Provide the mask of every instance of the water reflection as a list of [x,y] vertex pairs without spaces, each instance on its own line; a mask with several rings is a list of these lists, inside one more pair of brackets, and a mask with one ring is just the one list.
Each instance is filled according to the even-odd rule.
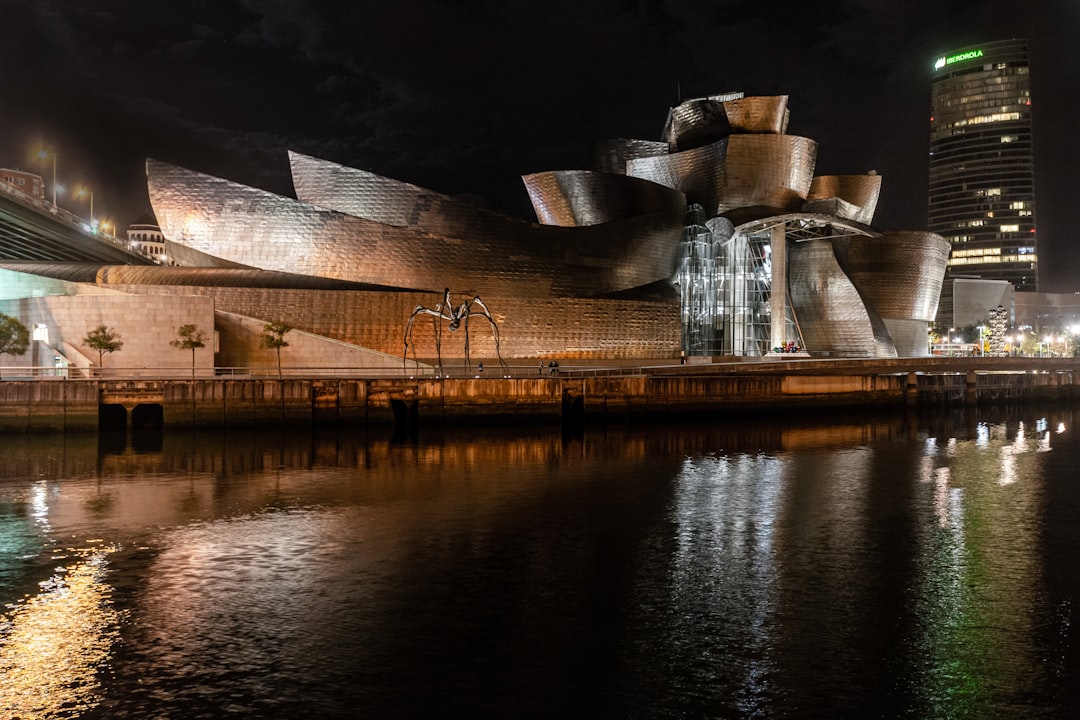
[[116,548],[102,547],[94,549],[74,549],[52,555],[53,560],[68,563],[55,568],[55,574],[41,583],[37,593],[7,606],[9,611],[0,616],[0,695],[3,699],[3,711],[15,719],[75,717],[97,705],[100,699],[99,670],[107,665],[114,643],[118,640],[120,616],[111,603],[112,588],[105,582],[107,557]]
[[[198,706],[204,716],[416,717],[437,704],[445,714],[508,716],[697,717],[832,717],[843,711],[879,717],[1065,717],[1076,705],[1071,606],[1080,585],[1071,568],[1080,557],[1080,500],[1070,485],[1080,453],[1071,409],[1013,408],[1006,411],[820,418],[593,429],[573,438],[556,431],[499,429],[419,434],[410,442],[350,429],[296,433],[170,433],[158,442],[85,442],[77,437],[15,439],[0,475],[0,545],[0,598],[10,604],[0,650],[13,678],[42,679],[28,659],[59,662],[53,651],[91,658],[103,672],[68,678],[55,705],[18,706],[24,716],[61,717],[75,705],[115,718],[167,716]],[[66,627],[61,598],[86,622]],[[30,642],[48,629],[54,633],[48,647]]]

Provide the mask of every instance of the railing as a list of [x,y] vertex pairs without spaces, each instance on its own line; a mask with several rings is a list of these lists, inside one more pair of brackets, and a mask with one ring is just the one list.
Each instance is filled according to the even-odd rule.
[[546,365],[508,365],[504,367],[497,364],[451,365],[445,365],[440,369],[425,365],[416,366],[411,362],[404,367],[283,367],[279,370],[276,366],[200,367],[127,367],[81,368],[73,366],[58,368],[51,366],[0,366],[0,380],[38,380],[45,381],[63,379],[119,380],[254,379],[333,379],[356,378],[372,379],[437,378],[479,378],[486,379],[614,376],[643,374],[643,367],[627,367],[581,366],[550,368]]
[[613,377],[626,376],[695,376],[774,373],[845,374],[897,374],[904,373],[953,374],[963,372],[1080,372],[1080,359],[1019,357],[1001,358],[931,356],[920,358],[852,359],[837,358],[827,359],[792,358],[781,362],[773,358],[765,359],[680,363],[676,360],[646,365],[565,365],[555,368],[545,364],[519,364],[502,366],[497,363],[475,363],[468,367],[459,362],[437,367],[409,362],[403,366],[308,367],[245,366],[189,367],[134,367],[108,366],[101,368],[40,366],[0,366],[0,380],[99,380],[272,379],[386,379],[453,378],[512,379]]
[[140,254],[132,249],[127,241],[107,232],[92,227],[90,223],[82,218],[48,201],[26,193],[6,181],[0,180],[0,190],[4,191],[20,204],[43,215],[48,215],[55,219],[63,222],[74,229],[94,239],[111,244],[130,253]]

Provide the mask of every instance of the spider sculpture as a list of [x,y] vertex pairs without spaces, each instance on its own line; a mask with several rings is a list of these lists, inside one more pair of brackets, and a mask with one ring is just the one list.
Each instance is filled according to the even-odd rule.
[[428,315],[432,317],[437,357],[437,368],[441,375],[443,370],[441,352],[442,321],[447,321],[449,331],[454,332],[463,327],[464,331],[464,351],[465,367],[470,368],[469,329],[469,317],[475,314],[483,316],[489,323],[493,334],[496,352],[504,376],[509,376],[509,369],[501,355],[499,333],[498,328],[488,309],[479,296],[473,296],[471,300],[465,300],[455,307],[452,302],[449,288],[445,288],[443,300],[432,308],[417,305],[408,320],[404,335],[403,368],[407,367],[409,349],[412,348],[414,363],[418,364],[415,352],[415,345],[410,345],[411,335],[415,319],[420,315]]

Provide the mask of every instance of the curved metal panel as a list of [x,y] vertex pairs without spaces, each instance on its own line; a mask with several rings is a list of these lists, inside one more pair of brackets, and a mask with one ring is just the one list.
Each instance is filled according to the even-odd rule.
[[872,222],[881,190],[881,176],[876,174],[864,175],[839,175],[817,176],[813,178],[806,200],[805,210],[812,211],[816,208],[823,207],[822,202],[834,199],[842,201],[835,214],[867,224]]
[[627,174],[627,163],[633,159],[661,156],[669,153],[669,145],[665,142],[632,139],[610,139],[593,143],[592,150],[591,170],[616,174]]
[[787,94],[778,96],[751,96],[725,101],[724,106],[728,121],[733,133],[760,133],[785,134],[789,116]]
[[854,285],[882,317],[931,321],[935,318],[950,250],[949,242],[932,232],[906,232],[889,232],[877,237],[854,237],[838,243],[837,248],[841,264]]
[[712,98],[699,98],[684,102],[670,110],[665,128],[662,134],[662,139],[667,142],[672,152],[689,150],[719,141],[731,134],[731,130],[724,101]]
[[148,159],[148,190],[155,213],[166,239],[203,255],[250,267],[395,287],[430,290],[448,287],[488,292],[498,291],[532,297],[593,296],[629,290],[670,278],[677,266],[682,235],[681,216],[654,214],[582,228],[559,228],[512,221],[500,222],[497,214],[463,228],[462,236],[435,233],[374,222]]
[[483,208],[469,202],[366,171],[289,151],[290,165],[297,198],[302,202],[385,225],[412,229],[439,235],[462,238],[490,232],[493,225],[502,229],[509,225],[521,226],[515,232],[527,232],[532,223]]
[[794,243],[789,250],[789,285],[790,301],[809,353],[816,356],[873,357],[895,357],[896,352],[884,324],[872,309],[867,307],[855,286],[844,273],[837,260],[831,240],[821,239]]
[[733,135],[727,139],[726,168],[722,191],[715,207],[718,214],[737,207],[764,206],[793,211],[801,208],[812,183],[817,151],[817,143],[807,138],[785,135]]
[[926,321],[884,317],[883,321],[888,329],[889,334],[892,339],[899,357],[924,357],[929,355],[928,326]]
[[542,224],[568,227],[594,225],[646,214],[662,214],[678,222],[685,211],[686,203],[684,194],[664,186],[634,177],[582,170],[578,171],[553,171],[521,176],[538,218]]
[[627,162],[627,174],[678,190],[686,195],[687,202],[701,204],[710,216],[715,214],[714,210],[718,206],[725,180],[726,159],[729,138],[712,144],[686,151],[663,156],[633,159]]

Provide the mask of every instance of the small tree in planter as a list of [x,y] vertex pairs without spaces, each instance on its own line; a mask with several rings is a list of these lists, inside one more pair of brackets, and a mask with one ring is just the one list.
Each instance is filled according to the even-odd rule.
[[28,329],[16,318],[0,313],[0,355],[25,355],[30,343],[30,335]]
[[279,378],[281,377],[281,348],[290,346],[288,342],[284,340],[284,335],[293,329],[287,324],[280,322],[264,323],[262,337],[263,347],[270,349],[275,349],[277,354],[277,366]]
[[186,350],[190,350],[192,354],[192,376],[194,379],[195,371],[195,351],[196,349],[205,347],[205,333],[193,324],[185,324],[178,329],[177,338],[170,341],[170,345],[177,349]]
[[118,332],[102,324],[93,329],[83,340],[84,345],[99,353],[99,369],[103,369],[103,358],[104,354],[110,353],[120,350],[124,345]]

